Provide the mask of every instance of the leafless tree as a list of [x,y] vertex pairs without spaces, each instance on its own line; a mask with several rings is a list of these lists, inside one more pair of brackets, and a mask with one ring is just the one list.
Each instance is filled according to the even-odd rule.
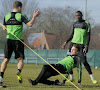
[[[22,9],[23,12],[21,13],[23,13],[27,16],[28,16],[29,19],[31,19],[33,15],[33,11],[38,9],[38,4],[36,0],[19,0],[22,2],[23,6],[23,11]],[[0,0],[1,7],[0,8],[0,23],[4,24],[3,23],[4,17],[7,13],[12,12],[13,8],[13,3],[17,0]],[[6,33],[7,32],[2,31],[2,27],[1,29],[0,27],[0,43],[2,43],[2,41],[5,41]],[[28,27],[24,25],[24,31],[23,29],[24,34],[23,37],[24,35],[25,42],[27,42],[27,38],[25,37],[27,37],[27,33],[29,28]],[[2,32],[4,33],[2,35],[1,31]],[[35,26],[36,25],[32,26],[35,27]]]

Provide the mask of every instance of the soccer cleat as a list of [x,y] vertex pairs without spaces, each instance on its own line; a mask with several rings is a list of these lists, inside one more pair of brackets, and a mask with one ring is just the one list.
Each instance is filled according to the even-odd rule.
[[19,81],[19,83],[22,83],[23,82],[22,77],[20,72],[19,71],[15,74],[17,74],[17,77]]
[[0,86],[3,86],[4,81],[2,77],[0,75]]
[[75,82],[75,80],[74,79],[70,79],[65,82]]
[[5,88],[7,87],[4,85],[4,81],[2,77],[0,75],[0,87]]
[[33,85],[37,85],[38,84],[35,80],[33,81],[32,79],[28,79],[29,83],[31,83]]
[[56,81],[55,79],[54,85],[64,86],[64,84],[60,82],[59,82],[58,78]]
[[94,78],[92,81],[95,85],[97,82]]

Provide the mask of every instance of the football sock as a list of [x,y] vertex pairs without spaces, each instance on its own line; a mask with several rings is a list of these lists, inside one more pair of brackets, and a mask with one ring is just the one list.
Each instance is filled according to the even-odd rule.
[[74,80],[74,75],[72,74],[70,74],[70,79]]
[[1,71],[0,75],[3,79],[4,73],[5,72],[2,72]]
[[93,74],[90,74],[91,80],[95,79],[94,78]]
[[19,69],[18,70],[21,74],[21,70]]

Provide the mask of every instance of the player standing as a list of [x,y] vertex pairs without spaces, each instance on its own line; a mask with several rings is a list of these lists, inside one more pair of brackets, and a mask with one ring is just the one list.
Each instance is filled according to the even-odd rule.
[[[9,32],[11,32],[21,40],[23,41],[22,33],[23,27],[23,21],[27,26],[31,27],[33,25],[36,18],[40,13],[38,10],[37,12],[35,11],[33,12],[33,16],[31,20],[28,19],[27,16],[21,13],[22,11],[22,3],[19,1],[15,1],[13,5],[13,12],[6,14],[4,18],[4,24],[7,29],[7,34],[6,38],[7,38],[5,45],[4,54],[5,54],[5,58],[1,65],[0,80],[0,85],[3,86],[3,81],[4,83],[3,79],[4,77],[4,73],[7,67],[7,65],[11,57],[13,50],[15,54],[15,59],[19,60],[18,61],[18,63],[17,68],[18,66],[17,76],[20,83],[22,83],[22,79],[21,72],[24,65],[23,61],[25,56],[24,55],[24,45],[15,37]],[[6,29],[4,28],[3,28],[4,30]]]
[[[64,49],[67,43],[71,40],[72,40],[69,48],[69,52],[71,52],[71,47],[72,49],[73,44],[78,44],[80,47],[81,48],[79,56],[80,56],[81,60],[81,61],[84,65],[90,76],[92,81],[94,84],[98,82],[95,80],[91,70],[90,66],[87,61],[86,58],[86,54],[88,51],[89,44],[90,40],[90,34],[91,30],[90,23],[87,21],[82,19],[82,15],[83,16],[81,11],[77,11],[76,13],[76,17],[77,21],[76,22],[75,21],[73,25],[73,29],[72,33],[66,42],[64,42],[64,44],[62,46],[63,50]],[[74,80],[73,71],[71,71],[70,74],[70,80],[73,81]]]

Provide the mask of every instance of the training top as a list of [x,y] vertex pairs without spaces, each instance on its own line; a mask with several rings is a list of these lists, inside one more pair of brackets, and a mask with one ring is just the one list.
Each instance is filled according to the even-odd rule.
[[58,64],[59,64],[63,65],[66,70],[66,73],[70,73],[71,72],[73,68],[77,67],[78,75],[78,83],[82,82],[81,81],[82,70],[81,61],[79,57],[77,56],[70,56],[72,55],[65,57],[64,59],[58,62]]
[[29,20],[26,15],[25,15],[21,13],[16,12],[12,12],[10,13],[9,13],[5,15],[3,25],[5,25],[7,29],[7,34],[6,38],[8,39],[15,40],[19,40],[17,38],[13,36],[10,32],[11,32],[20,39],[23,40],[22,32],[23,28],[23,21],[26,25],[29,21]]
[[72,33],[68,39],[67,40],[68,43],[71,39],[72,41],[71,42],[73,43],[86,45],[89,46],[90,38],[91,27],[89,22],[85,20],[81,20],[79,21],[75,21],[73,25],[73,29]]

